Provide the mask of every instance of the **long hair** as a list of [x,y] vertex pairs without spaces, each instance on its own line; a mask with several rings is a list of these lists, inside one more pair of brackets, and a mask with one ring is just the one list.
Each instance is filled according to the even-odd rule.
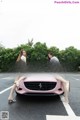
[[[20,61],[22,54],[23,56],[23,51],[24,51],[22,48],[17,58],[16,62]],[[26,56],[27,58],[27,54],[26,52]]]

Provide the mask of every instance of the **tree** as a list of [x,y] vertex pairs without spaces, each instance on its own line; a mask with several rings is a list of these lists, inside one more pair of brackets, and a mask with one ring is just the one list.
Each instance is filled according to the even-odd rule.
[[0,42],[0,51],[4,49],[4,47]]
[[28,38],[28,42],[27,45],[32,46],[33,44],[33,37],[30,41]]
[[57,47],[53,46],[48,49],[48,53],[51,52],[53,56],[59,56],[59,49]]
[[33,52],[31,53],[31,57],[32,61],[35,60],[39,61],[43,61],[46,60],[47,52],[47,48],[46,43],[42,43],[38,42],[35,44],[34,44],[33,48]]

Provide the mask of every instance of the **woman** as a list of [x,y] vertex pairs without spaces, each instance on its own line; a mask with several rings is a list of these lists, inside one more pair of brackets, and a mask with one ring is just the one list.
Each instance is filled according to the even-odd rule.
[[24,76],[20,77],[19,75],[15,80],[15,81],[12,87],[8,98],[8,102],[11,103],[15,102],[16,101],[13,96],[15,91],[16,87],[18,88],[19,87],[19,83],[22,79],[23,80],[27,78]]
[[16,62],[19,62],[21,60],[26,63],[26,59],[27,55],[26,51],[22,49],[19,54],[18,58],[17,58]]
[[15,67],[16,72],[26,72],[27,68],[27,63],[26,58],[27,60],[27,54],[25,50],[23,48],[20,52],[16,61],[16,69]]
[[57,81],[61,81],[63,88],[64,94],[64,98],[66,103],[69,103],[68,96],[70,89],[70,85],[69,81],[65,80],[62,76],[57,75],[56,77],[55,75],[55,78]]
[[[64,94],[65,102],[68,103],[69,102],[68,98],[69,86],[69,81],[66,81],[63,77],[59,76],[54,76],[57,81],[61,81],[62,83]],[[25,80],[27,78],[24,76],[20,77],[19,75],[15,80],[15,81],[10,92],[10,94],[8,98],[8,102],[11,103],[15,102],[14,98],[13,97],[16,87],[20,88],[19,87],[19,83],[21,80]]]

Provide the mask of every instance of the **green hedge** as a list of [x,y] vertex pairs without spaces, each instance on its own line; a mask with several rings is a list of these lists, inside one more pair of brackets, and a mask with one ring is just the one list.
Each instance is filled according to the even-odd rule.
[[[48,48],[46,45],[46,43],[42,43],[38,42],[37,43],[31,46],[27,44],[22,44],[22,45],[17,47],[17,48],[12,49],[8,48],[9,49],[3,48],[5,49],[0,49],[0,72],[14,72],[15,70],[14,71],[15,62],[19,53],[20,50],[22,49],[26,50],[28,55],[27,59],[29,71],[33,70],[35,71],[34,69],[36,68],[37,69],[39,68],[40,69],[44,67],[49,64],[48,55],[47,57],[48,52],[52,52],[53,54],[54,55],[58,57],[59,58],[61,65],[62,63],[63,69],[64,67],[66,71],[77,71],[79,70],[80,62],[80,50],[78,50],[72,46],[69,47],[64,50],[61,50],[61,51],[57,48],[53,46],[53,47]],[[48,66],[45,68],[48,69]]]

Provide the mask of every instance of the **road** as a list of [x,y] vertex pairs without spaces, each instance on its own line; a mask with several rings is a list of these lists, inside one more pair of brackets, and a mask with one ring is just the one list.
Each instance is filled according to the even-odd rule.
[[[15,92],[14,96],[16,100],[16,103],[10,104],[8,104],[7,98],[8,98],[10,91],[12,85],[17,75],[17,73],[1,73],[0,76],[0,113],[2,113],[2,111],[8,111],[9,115],[9,120],[80,120],[80,74],[78,73],[62,73],[60,74],[64,76],[64,78],[70,81],[70,87],[69,100],[69,104],[66,104],[62,99],[63,96],[59,96],[45,97],[20,97],[19,99],[18,95],[17,97]],[[23,73],[28,76],[30,74],[35,74],[33,73]]]

